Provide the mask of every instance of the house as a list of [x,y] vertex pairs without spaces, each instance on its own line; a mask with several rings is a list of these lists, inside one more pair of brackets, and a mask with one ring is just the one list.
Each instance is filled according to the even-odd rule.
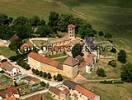
[[53,97],[58,100],[67,100],[67,98],[69,95],[69,90],[65,88],[61,89],[56,87],[50,87],[49,91],[50,95],[51,93]]
[[38,69],[39,71],[48,72],[52,74],[53,75],[61,74],[67,77],[71,78],[75,77],[78,73],[78,60],[74,59],[76,58],[69,57],[65,60],[63,64],[61,64],[57,61],[47,57],[43,55],[37,54],[39,53],[32,52],[30,54],[29,52],[28,59],[28,64],[29,64],[31,68]]
[[64,61],[63,66],[63,71],[64,71],[66,76],[69,77],[73,78],[78,75],[79,71],[79,70],[78,66],[79,62],[78,60],[72,57],[69,57]]
[[5,96],[7,97],[3,100],[17,100],[17,98],[13,95],[11,96]]
[[70,91],[70,95],[73,99],[78,100],[100,100],[100,96],[99,96],[85,88],[78,84],[72,81],[68,80],[64,81],[63,83]]
[[7,73],[8,75],[13,77],[21,74],[21,72],[19,68],[18,67],[14,67],[10,62],[6,60],[2,60],[0,64],[0,68],[5,71],[6,75]]
[[95,64],[94,55],[90,54],[86,56],[88,57],[85,58],[85,63],[86,73],[91,73],[95,68]]

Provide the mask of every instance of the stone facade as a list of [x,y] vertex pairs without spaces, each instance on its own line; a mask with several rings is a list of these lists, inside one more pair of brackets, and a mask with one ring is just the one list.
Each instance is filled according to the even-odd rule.
[[38,61],[34,59],[29,56],[28,57],[28,64],[29,64],[31,68],[38,69],[39,71],[48,72],[52,74],[50,75],[55,75],[60,74],[69,78],[73,78],[78,74],[79,68],[78,70],[78,65],[72,66],[66,65],[64,64],[59,66],[61,67],[58,67],[44,63]]

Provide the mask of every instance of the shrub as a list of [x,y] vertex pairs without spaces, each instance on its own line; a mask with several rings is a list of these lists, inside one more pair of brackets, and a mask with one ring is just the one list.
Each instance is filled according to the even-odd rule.
[[111,67],[116,67],[116,61],[114,60],[110,60],[112,61],[109,61],[108,65],[113,66]]
[[98,34],[100,36],[104,36],[104,32],[103,31],[99,31]]
[[41,86],[46,87],[46,83],[42,81],[40,83]]
[[104,69],[100,68],[99,68],[96,73],[97,73],[97,75],[102,77],[106,77],[106,75]]
[[43,77],[46,78],[47,78],[47,73],[45,72],[43,72]]
[[122,81],[131,82],[132,82],[132,64],[127,64],[123,66],[122,65],[121,77]]
[[58,81],[62,81],[63,79],[62,75],[61,74],[57,74],[56,79]]
[[126,63],[126,58],[127,56],[125,51],[124,50],[120,50],[120,52],[118,54],[118,61],[120,61],[122,63]]
[[112,80],[108,81],[104,80],[105,81],[101,81],[100,83],[107,84],[123,84],[123,81],[119,80]]
[[50,73],[48,73],[47,76],[48,79],[51,79],[52,77]]
[[116,53],[118,51],[114,48],[112,48],[111,51],[112,53]]
[[39,73],[40,78],[41,77],[43,76],[43,72],[41,70]]

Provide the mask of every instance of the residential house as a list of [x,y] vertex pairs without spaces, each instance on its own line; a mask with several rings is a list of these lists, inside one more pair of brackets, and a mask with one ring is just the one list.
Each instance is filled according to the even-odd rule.
[[72,99],[73,97],[73,100],[75,99],[76,100],[100,100],[100,96],[99,96],[85,88],[78,84],[72,81],[67,80],[62,83],[65,85],[69,90],[70,88],[70,95]]
[[8,75],[13,77],[21,74],[21,72],[19,68],[18,67],[14,67],[10,62],[6,60],[2,60],[0,64],[0,68],[5,71],[6,75],[7,73]]
[[95,68],[95,64],[94,55],[90,54],[85,58],[85,63],[86,73],[91,73]]
[[69,95],[69,90],[65,88],[66,89],[60,89],[56,87],[50,87],[49,91],[50,95],[51,93],[53,97],[58,100],[67,100],[67,99]]

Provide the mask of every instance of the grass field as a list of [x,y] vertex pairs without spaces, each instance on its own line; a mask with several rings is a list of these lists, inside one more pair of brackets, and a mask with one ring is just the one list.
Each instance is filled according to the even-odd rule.
[[101,96],[101,100],[131,100],[132,98],[132,94],[131,96],[132,92],[132,89],[131,91],[132,85],[130,84],[125,83],[123,84],[107,84],[93,83],[86,83],[82,84],[83,86],[91,90],[97,94]]
[[0,47],[0,54],[5,56],[9,58],[11,56],[13,56],[17,54],[13,51],[9,49],[11,48],[5,47]]

